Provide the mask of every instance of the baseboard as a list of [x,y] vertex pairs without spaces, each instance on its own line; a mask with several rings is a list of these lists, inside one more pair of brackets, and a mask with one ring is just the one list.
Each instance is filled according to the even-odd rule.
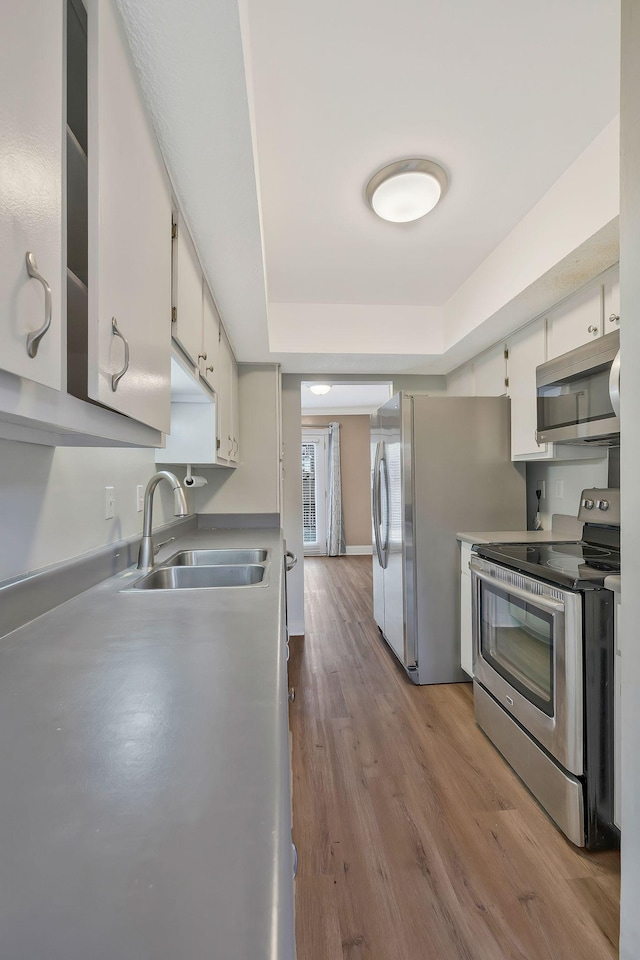
[[360,545],[362,546],[355,545],[357,546],[346,546],[346,555],[372,555],[372,545]]

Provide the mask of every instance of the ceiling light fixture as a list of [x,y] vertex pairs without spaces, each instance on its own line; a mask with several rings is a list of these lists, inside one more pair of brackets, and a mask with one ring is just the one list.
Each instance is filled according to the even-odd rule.
[[328,393],[331,389],[331,385],[323,384],[313,384],[309,386],[309,390],[316,395],[324,395]]
[[447,176],[443,168],[431,160],[416,158],[409,158],[385,165],[370,178],[365,189],[366,202],[379,217],[390,222],[402,223],[417,220],[429,213],[437,204],[446,191],[448,184]]

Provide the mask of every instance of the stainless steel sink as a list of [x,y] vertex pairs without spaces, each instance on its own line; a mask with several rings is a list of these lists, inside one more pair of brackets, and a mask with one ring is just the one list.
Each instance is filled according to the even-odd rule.
[[155,568],[148,574],[135,582],[129,589],[146,590],[167,590],[250,586],[262,583],[266,570],[262,565],[252,564],[224,565],[219,564],[211,566],[164,566]]
[[161,564],[162,567],[188,566],[254,564],[263,563],[267,558],[267,549],[201,549],[199,550],[185,550],[177,553]]

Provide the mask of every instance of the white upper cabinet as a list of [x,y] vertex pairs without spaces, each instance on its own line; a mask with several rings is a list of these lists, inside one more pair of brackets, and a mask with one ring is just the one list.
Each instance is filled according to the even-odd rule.
[[[62,113],[63,91],[63,0],[24,0],[19,3],[4,3],[0,36],[0,299],[3,319],[0,328],[0,368],[57,390],[61,388],[62,354],[62,287],[63,269],[61,232],[63,140]],[[26,266],[29,253],[31,277]]]
[[548,313],[548,358],[552,359],[602,335],[602,287],[598,285],[585,289]]
[[548,313],[548,359],[552,359],[603,335],[608,334],[619,327],[619,274],[617,264],[599,278]]
[[220,357],[221,321],[211,294],[205,282],[203,289],[203,313],[202,348],[199,366],[200,375],[213,390],[218,389]]
[[507,388],[506,380],[507,370],[507,364],[505,356],[505,346],[502,342],[485,351],[475,359],[473,364],[476,396],[501,396],[506,394]]
[[178,214],[174,214],[173,268],[172,319],[172,335],[195,368],[198,364],[202,353],[203,305],[203,275],[195,248],[183,218]]
[[91,398],[134,419],[162,431],[168,432],[170,421],[171,265],[171,198],[169,181],[146,110],[114,0],[88,0],[88,72],[89,268],[88,393]]
[[223,461],[233,462],[235,449],[233,429],[233,380],[232,367],[236,364],[225,332],[222,328],[220,342],[219,367],[219,377],[217,387],[218,458]]
[[604,300],[604,333],[607,334],[620,327],[620,298],[619,269],[617,265],[612,270],[608,271],[604,278],[603,288]]
[[536,399],[536,367],[546,361],[546,334],[544,318],[540,318],[512,335],[508,343],[509,394],[511,398],[511,455],[513,460],[526,460],[549,459],[552,454],[549,444],[538,444],[535,437],[537,424]]

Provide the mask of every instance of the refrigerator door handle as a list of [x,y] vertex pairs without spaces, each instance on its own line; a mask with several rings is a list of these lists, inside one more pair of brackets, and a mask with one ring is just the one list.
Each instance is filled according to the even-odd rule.
[[[380,461],[380,466],[379,473],[384,482],[385,512],[385,522],[384,541],[382,538],[382,526],[380,526],[381,550],[385,561],[383,565],[386,566],[386,554],[389,548],[390,524],[389,482],[386,458],[382,457]],[[382,511],[380,505],[380,521],[382,524]],[[379,485],[381,490],[382,484]]]
[[379,468],[381,456],[382,441],[379,441],[376,447],[376,451],[373,471],[372,486],[372,512],[374,536],[377,557],[379,565],[383,568],[383,560],[381,551],[380,534],[380,475]]

